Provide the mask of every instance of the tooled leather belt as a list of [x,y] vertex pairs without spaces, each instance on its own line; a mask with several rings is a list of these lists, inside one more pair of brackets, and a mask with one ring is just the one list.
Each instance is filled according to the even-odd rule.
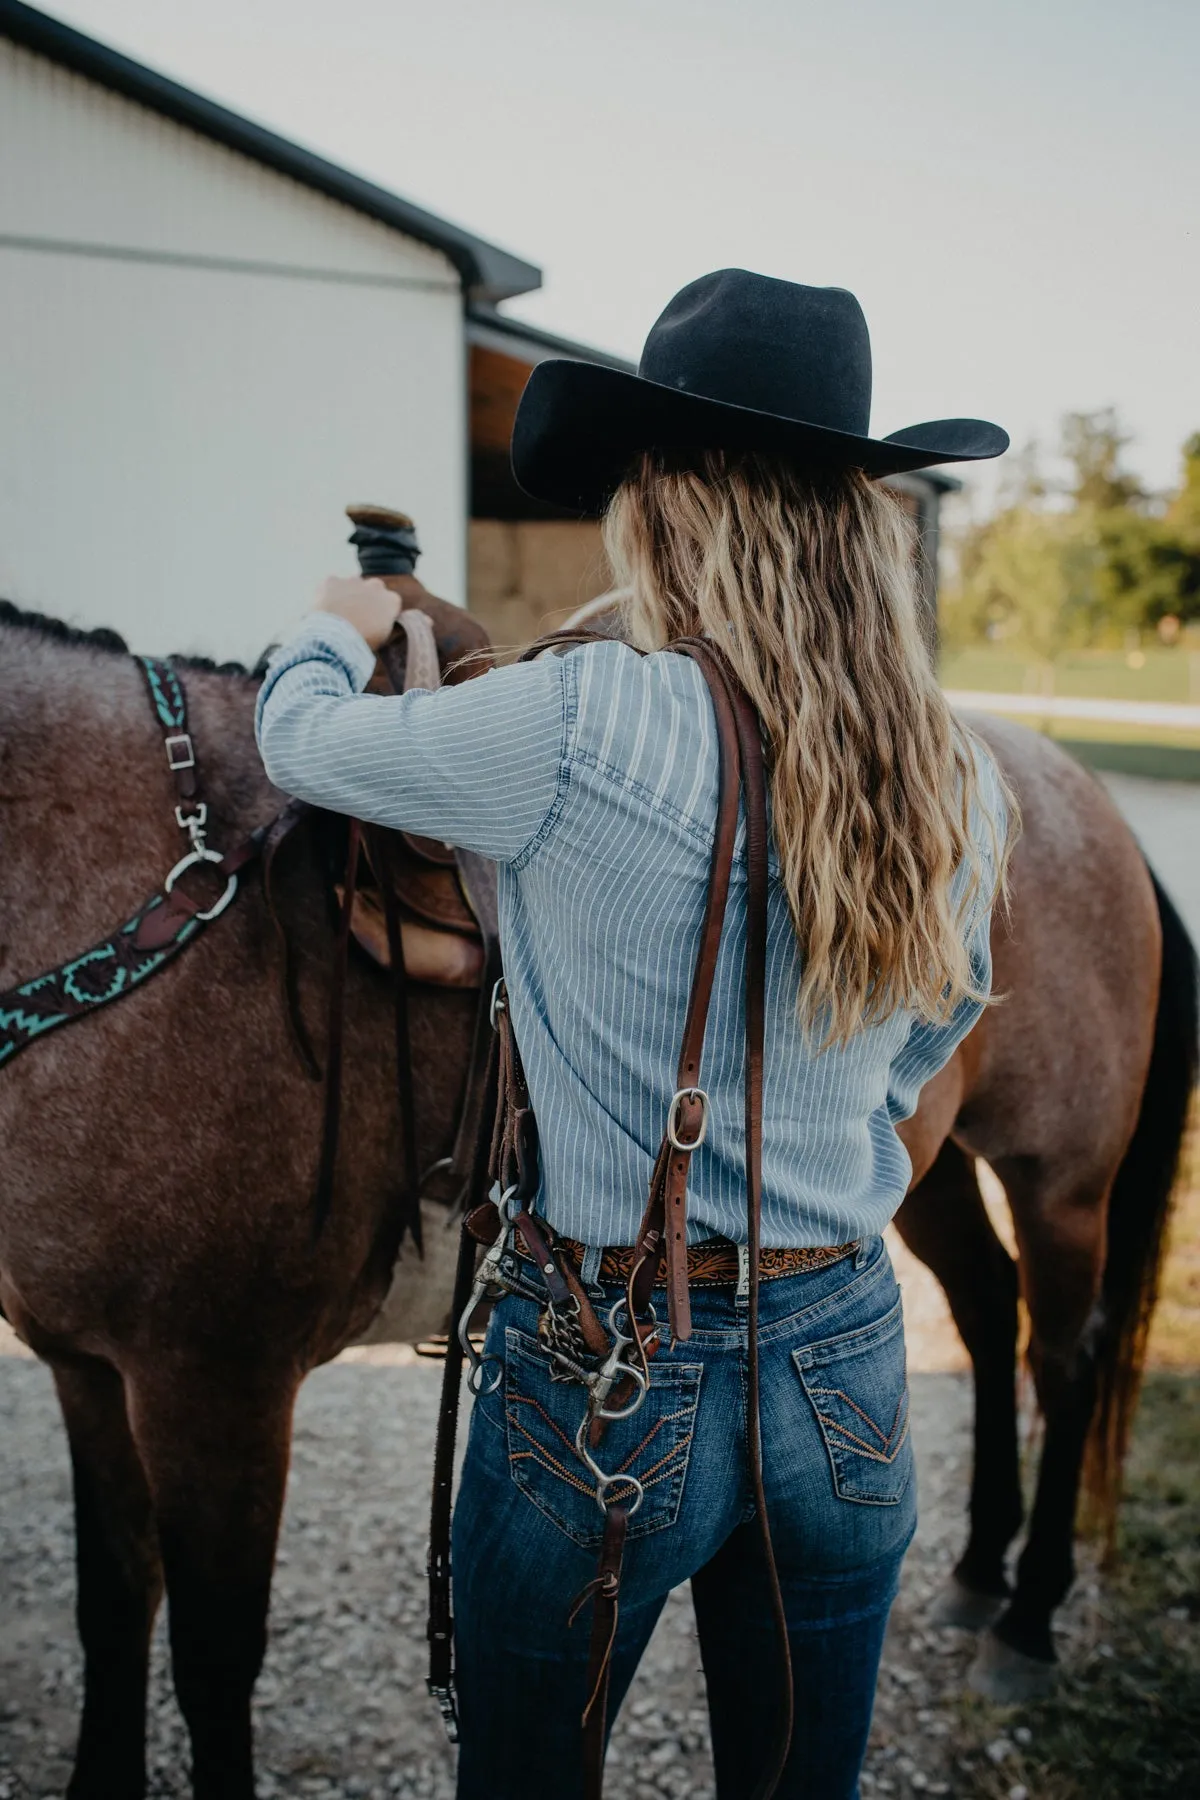
[[[820,1269],[837,1262],[857,1251],[860,1243],[856,1240],[839,1246],[762,1248],[759,1255],[760,1279],[766,1280]],[[740,1276],[738,1246],[728,1240],[715,1239],[690,1245],[687,1251],[687,1277],[690,1284],[713,1286],[736,1285]],[[635,1253],[632,1248],[607,1247],[603,1250],[598,1277],[604,1283],[626,1284],[631,1272]],[[554,1243],[557,1251],[568,1254],[578,1270],[586,1255],[586,1247],[571,1238],[555,1236]],[[517,1253],[527,1260],[534,1260],[518,1235],[516,1242]],[[659,1287],[664,1284],[665,1275],[660,1275]]]

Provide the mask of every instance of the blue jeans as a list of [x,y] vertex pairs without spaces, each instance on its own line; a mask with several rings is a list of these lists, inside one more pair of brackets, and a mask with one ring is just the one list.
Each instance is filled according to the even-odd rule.
[[[917,1512],[900,1295],[881,1239],[836,1265],[761,1284],[760,1375],[765,1491],[790,1633],[796,1716],[793,1746],[778,1800],[856,1800],[885,1628]],[[494,1309],[486,1349],[504,1360],[503,1385],[475,1404],[454,1525],[453,1572],[461,1730],[458,1800],[576,1800],[582,1789],[581,1745],[590,1606],[568,1630],[571,1601],[593,1574],[604,1519],[572,1444],[586,1398],[578,1384],[552,1382],[536,1336],[535,1303],[509,1295]],[[650,1394],[637,1414],[608,1428],[598,1461],[638,1476],[646,1497],[630,1521],[612,1673],[610,1718],[616,1714],[670,1590],[690,1579],[706,1680],[719,1800],[745,1800],[761,1775],[780,1701],[780,1663],[749,1484],[746,1432],[746,1310],[732,1287],[692,1289],[693,1335],[653,1358]]]

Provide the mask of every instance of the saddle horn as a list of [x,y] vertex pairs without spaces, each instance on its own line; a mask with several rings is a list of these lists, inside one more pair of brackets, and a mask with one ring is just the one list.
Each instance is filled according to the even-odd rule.
[[346,506],[346,515],[356,528],[348,541],[356,547],[361,573],[366,576],[413,575],[420,552],[414,521],[408,516],[396,510],[374,505],[361,504]]

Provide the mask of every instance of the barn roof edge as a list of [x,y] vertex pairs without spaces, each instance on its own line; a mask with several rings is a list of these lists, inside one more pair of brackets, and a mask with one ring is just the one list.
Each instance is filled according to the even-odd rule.
[[233,150],[442,252],[458,271],[468,299],[489,304],[535,290],[541,285],[541,269],[198,93],[20,0],[0,0],[0,36]]
[[550,332],[511,315],[501,314],[490,306],[473,303],[467,307],[467,340],[486,346],[493,333],[502,340],[504,349],[519,354],[523,348],[531,365],[551,357],[559,357],[596,363],[628,373],[636,372],[636,364],[617,355]]

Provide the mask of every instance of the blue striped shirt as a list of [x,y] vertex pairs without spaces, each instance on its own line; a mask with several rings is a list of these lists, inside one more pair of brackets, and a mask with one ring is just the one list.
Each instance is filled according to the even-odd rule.
[[[273,657],[258,701],[257,736],[269,776],[281,789],[323,807],[455,843],[497,860],[503,956],[514,1024],[539,1125],[542,1165],[540,1210],[558,1230],[591,1245],[633,1242],[670,1101],[704,906],[717,798],[717,746],[711,704],[700,670],[681,654],[638,655],[619,643],[596,644],[497,670],[457,687],[386,698],[362,694],[375,658],[356,630],[334,615],[313,615]],[[772,1246],[832,1245],[879,1232],[904,1198],[911,1167],[895,1128],[977,1018],[979,1005],[965,1001],[944,1025],[932,1026],[903,1011],[822,1053],[807,1042],[795,1015],[800,957],[777,865],[772,858],[768,945],[762,1242]],[[745,1242],[744,1118],[745,863],[741,828],[701,1071],[711,1105],[709,1136],[692,1161],[688,1203],[692,1240],[716,1234]],[[966,926],[980,990],[990,983],[989,907],[983,902]],[[979,752],[986,801],[1001,806],[991,763]]]

